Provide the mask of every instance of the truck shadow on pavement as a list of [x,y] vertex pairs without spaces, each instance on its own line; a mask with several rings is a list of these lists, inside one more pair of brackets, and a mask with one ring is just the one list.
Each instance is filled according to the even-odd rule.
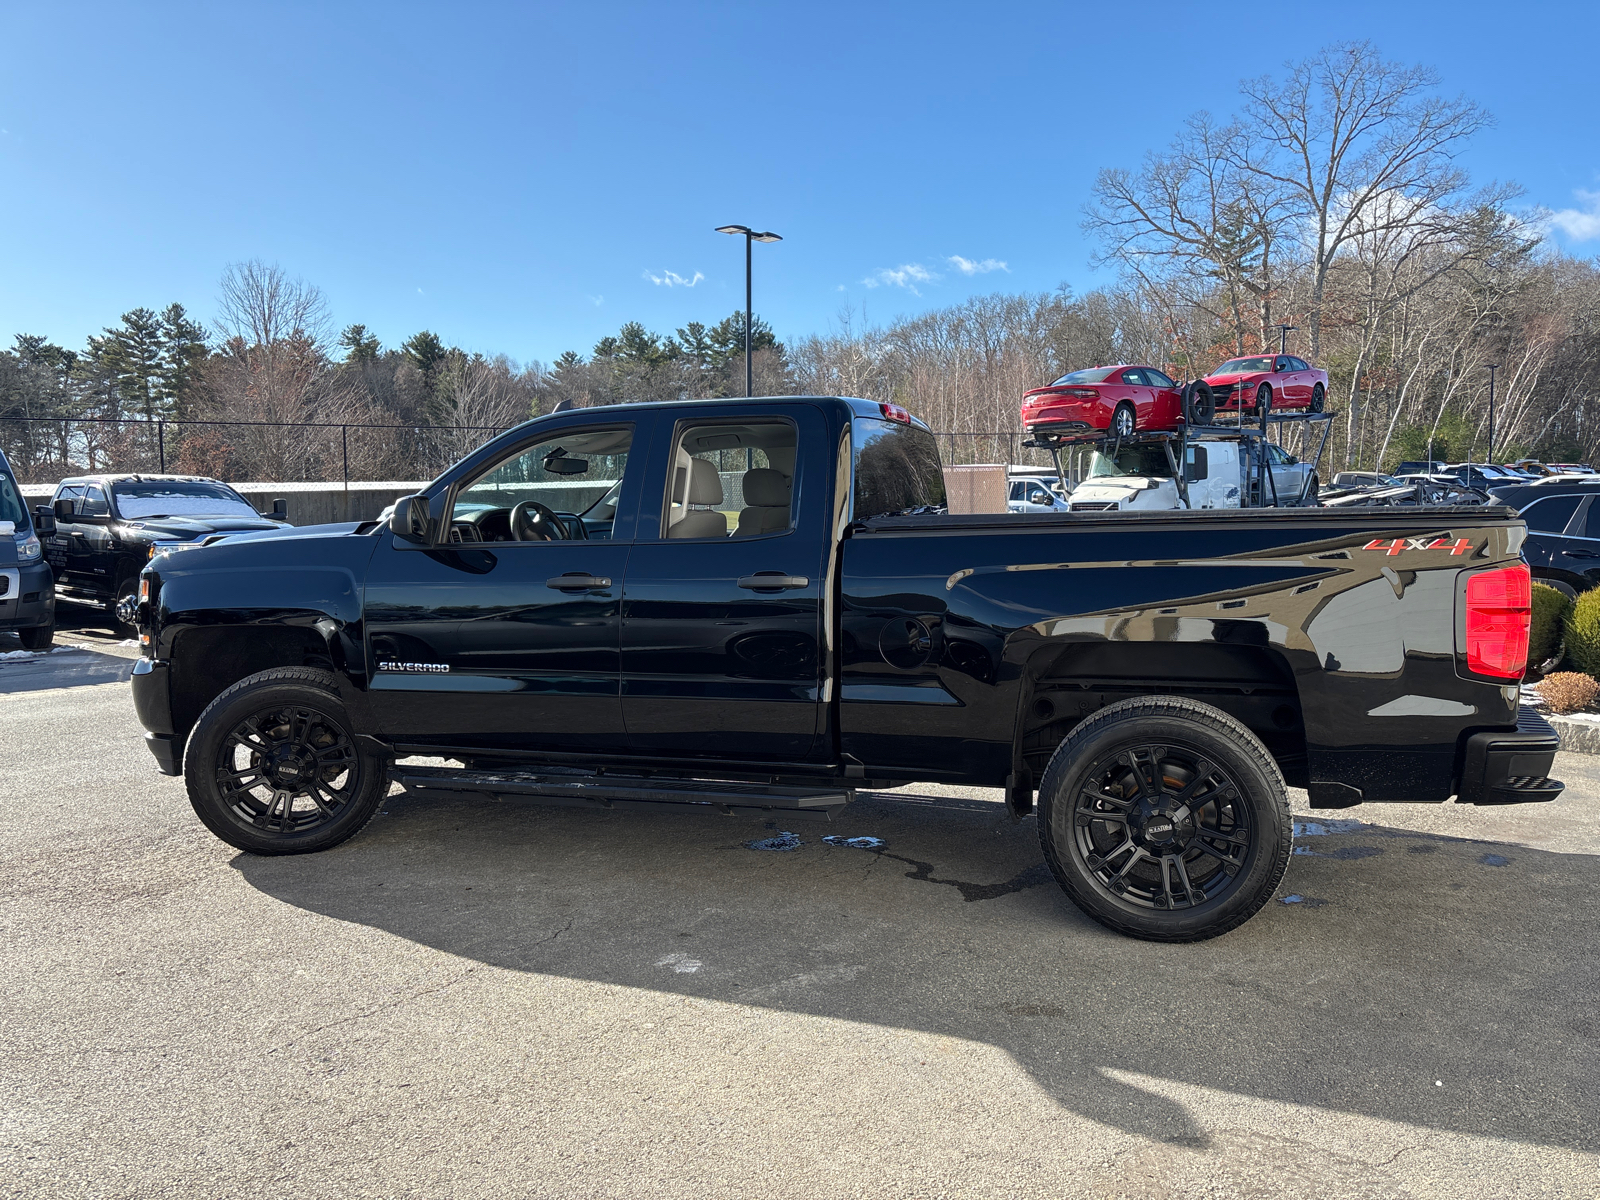
[[[1014,825],[994,803],[869,793],[832,825],[782,825],[742,819],[610,814],[544,808],[474,796],[393,796],[365,833],[327,854],[288,858],[235,857],[233,864],[253,887],[283,902],[496,966],[964,1038],[1004,1049],[1064,1108],[1122,1131],[1174,1144],[1206,1148],[1217,1125],[1207,1115],[1110,1074],[1125,1073],[1454,1132],[1597,1150],[1592,1087],[1599,1074],[1600,859],[1365,826],[1304,837],[1278,898],[1243,928],[1209,943],[1161,946],[1118,937],[1080,915],[1043,868],[1033,819]],[[791,851],[751,850],[747,844],[790,830],[804,843]],[[885,838],[882,850],[823,844],[825,834]]]

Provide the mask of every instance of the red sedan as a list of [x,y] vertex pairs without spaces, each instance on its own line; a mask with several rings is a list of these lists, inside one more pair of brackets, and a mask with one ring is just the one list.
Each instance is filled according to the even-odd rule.
[[1225,362],[1204,378],[1212,390],[1217,411],[1245,409],[1256,415],[1275,409],[1308,409],[1313,412],[1323,412],[1328,383],[1327,373],[1312,367],[1297,357],[1279,354],[1242,357]]
[[1136,430],[1176,429],[1183,414],[1182,394],[1177,384],[1161,371],[1146,365],[1122,365],[1090,368],[1069,373],[1049,385],[1024,393],[1020,422],[1028,433],[1043,432],[1065,433],[1091,429],[1109,429],[1118,436],[1129,436]]

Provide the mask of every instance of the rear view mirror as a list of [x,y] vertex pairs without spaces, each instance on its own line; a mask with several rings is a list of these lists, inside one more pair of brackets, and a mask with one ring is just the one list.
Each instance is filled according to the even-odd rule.
[[389,518],[388,527],[395,536],[410,542],[428,543],[429,520],[426,496],[414,494],[399,498],[395,503],[393,512]]
[[585,474],[588,470],[588,461],[583,459],[567,457],[558,452],[554,452],[546,457],[543,464],[546,471],[556,475],[571,476]]
[[34,511],[34,522],[36,533],[43,536],[53,535],[56,531],[56,524],[55,515],[51,507],[46,505],[37,505]]
[[53,500],[53,514],[56,520],[71,521],[74,516],[74,500],[68,497],[64,497]]

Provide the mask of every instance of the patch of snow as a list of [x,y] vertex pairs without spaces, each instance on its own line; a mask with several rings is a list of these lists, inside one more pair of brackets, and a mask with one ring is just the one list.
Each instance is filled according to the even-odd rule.
[[826,835],[821,840],[826,844],[832,846],[846,847],[869,850],[879,850],[885,848],[887,843],[884,839],[871,836],[845,837],[841,835]]
[[676,973],[696,973],[703,967],[703,961],[692,958],[683,952],[674,952],[657,959],[654,965],[658,967],[670,967]]
[[753,850],[785,852],[798,851],[805,843],[797,834],[787,831],[781,831],[773,836],[745,843],[748,848]]

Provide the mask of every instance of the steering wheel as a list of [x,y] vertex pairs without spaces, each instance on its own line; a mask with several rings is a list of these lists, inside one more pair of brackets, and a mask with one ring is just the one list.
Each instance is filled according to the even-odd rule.
[[543,504],[531,500],[517,503],[510,512],[509,519],[513,541],[536,541],[569,540],[570,533],[555,512]]

